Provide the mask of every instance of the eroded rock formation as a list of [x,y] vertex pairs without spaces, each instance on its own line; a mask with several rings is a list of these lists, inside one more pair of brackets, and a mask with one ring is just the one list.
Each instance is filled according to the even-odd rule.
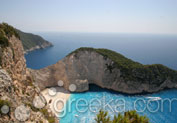
[[[96,49],[85,48],[81,48],[70,54],[60,61],[55,64],[40,70],[34,70],[33,73],[36,82],[39,87],[43,89],[47,87],[58,86],[58,81],[61,80],[64,82],[64,86],[68,91],[71,84],[75,84],[77,88],[76,87],[76,92],[81,92],[89,90],[89,84],[95,84],[103,88],[111,89],[116,91],[125,93],[132,94],[147,92],[156,92],[161,90],[165,88],[177,88],[177,72],[166,67],[162,65],[143,65],[139,63],[130,60],[126,58],[119,54],[118,53],[118,59],[112,59],[108,55],[102,54],[102,50],[114,54],[112,55],[117,55],[115,52],[109,50],[103,49],[100,50]],[[123,61],[122,64],[118,61]]]
[[[42,109],[37,108],[33,105],[34,97],[38,95],[38,96],[42,96],[40,94],[40,89],[36,86],[34,85],[32,76],[26,67],[26,60],[25,62],[23,47],[21,42],[13,27],[10,26],[6,24],[0,24],[0,122],[3,123],[16,122],[14,123],[23,122],[32,123],[43,122],[47,123],[49,118],[54,121],[51,122],[58,122],[57,119],[53,118],[52,114],[51,114],[47,116],[47,106]],[[23,106],[23,108],[26,112],[19,111],[17,110],[19,106]],[[4,109],[2,108],[5,107]]]

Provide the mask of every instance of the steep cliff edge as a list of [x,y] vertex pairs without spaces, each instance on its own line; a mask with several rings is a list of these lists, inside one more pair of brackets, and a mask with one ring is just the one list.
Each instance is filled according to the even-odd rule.
[[151,93],[152,92],[156,92],[166,88],[177,88],[177,71],[168,68],[164,66],[159,64],[153,65],[143,65],[137,62],[135,62],[127,58],[120,54],[110,50],[104,49],[81,48],[71,53],[63,59],[55,64],[43,69],[33,71],[34,78],[41,89],[52,86],[57,86],[60,79],[64,82],[64,86],[68,91],[71,84],[76,84],[76,92],[81,92],[89,90],[89,84],[95,84],[103,88],[111,89],[116,91],[125,93],[130,94],[134,94],[147,92]]
[[[51,116],[47,115],[47,110],[46,103],[45,101],[41,102],[40,103],[40,99],[35,101],[35,97],[42,97],[40,94],[40,90],[38,87],[34,85],[34,82],[32,77],[30,73],[26,67],[26,63],[25,61],[23,47],[21,41],[19,40],[19,36],[15,29],[7,24],[0,24],[0,122],[3,123],[16,122],[14,123],[23,122],[31,123],[42,122],[46,122],[50,121],[53,123],[57,119],[52,118],[52,114],[50,114]],[[43,104],[43,108],[36,108],[34,104]]]

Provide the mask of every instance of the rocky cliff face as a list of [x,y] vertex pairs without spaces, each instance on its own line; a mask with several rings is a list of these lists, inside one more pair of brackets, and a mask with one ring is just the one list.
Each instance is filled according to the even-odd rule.
[[[120,54],[114,52],[109,50],[103,49],[81,48],[73,52],[60,61],[55,64],[39,70],[34,70],[28,69],[27,70],[23,51],[23,47],[18,35],[15,31],[14,28],[6,24],[0,24],[0,110],[0,122],[6,123],[11,121],[14,122],[25,122],[32,123],[41,122],[48,123],[58,122],[51,113],[48,113],[48,107],[46,106],[46,102],[41,99],[40,91],[48,87],[59,86],[63,85],[66,90],[77,92],[89,91],[89,84],[95,84],[103,88],[111,89],[120,92],[131,94],[146,92],[156,92],[166,88],[177,88],[177,71],[172,70],[162,65],[143,65],[126,58]],[[61,79],[64,83],[64,85],[61,83]],[[70,85],[75,85],[74,88]],[[42,106],[45,107],[38,108]]]
[[[160,65],[145,66],[135,62],[129,60],[121,56],[120,59],[126,61],[128,60],[129,64],[134,64],[132,65],[125,65],[125,67],[130,66],[126,69],[118,63],[116,65],[116,60],[114,60],[105,55],[102,54],[102,52],[92,49],[87,48],[83,49],[82,48],[72,53],[57,63],[46,68],[34,71],[33,70],[34,77],[37,83],[41,89],[52,86],[58,86],[58,81],[61,80],[64,82],[64,86],[68,91],[71,84],[76,85],[76,92],[81,92],[89,90],[89,84],[95,84],[103,88],[111,89],[120,92],[131,94],[147,92],[156,92],[161,90],[165,88],[177,88],[177,72]],[[131,67],[134,65],[139,67]],[[127,75],[131,72],[131,76]]]
[[14,28],[6,24],[0,24],[0,122],[5,123],[14,122],[16,123],[21,122],[34,123],[39,122],[43,122],[47,123],[49,118],[54,121],[51,122],[57,122],[57,120],[52,118],[52,114],[50,114],[51,116],[47,116],[47,107],[44,107],[41,109],[36,108],[33,104],[34,102],[36,103],[40,100],[34,101],[34,97],[38,96],[42,96],[40,94],[40,89],[36,86],[34,85],[33,80],[31,74],[26,67],[26,62],[24,57],[23,48],[22,44],[18,37],[15,33]]
[[2,53],[1,57],[2,61],[1,59],[1,67],[7,71],[8,71],[8,72],[12,77],[15,80],[23,81],[26,80],[26,63],[23,52],[23,46],[21,45],[21,41],[17,38],[14,36],[13,36],[8,39],[9,45],[9,47],[3,48],[1,51],[1,55]]

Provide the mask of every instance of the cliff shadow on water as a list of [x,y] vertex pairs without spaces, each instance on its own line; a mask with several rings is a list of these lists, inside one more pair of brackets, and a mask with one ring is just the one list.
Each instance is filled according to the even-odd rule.
[[[130,97],[141,96],[146,96],[154,94],[154,92],[150,93],[151,92],[144,92],[140,93],[128,94],[121,92],[115,91],[110,89],[104,88],[102,88],[95,84],[89,84],[89,90],[88,91],[90,92],[94,92],[92,93],[97,92],[107,92],[113,94],[126,96],[124,97],[128,97],[132,96]],[[163,91],[164,92],[172,90],[177,90],[176,88],[164,88]],[[87,91],[86,92],[74,92],[73,94],[87,93]],[[162,93],[161,92],[161,91],[157,91],[156,94]]]

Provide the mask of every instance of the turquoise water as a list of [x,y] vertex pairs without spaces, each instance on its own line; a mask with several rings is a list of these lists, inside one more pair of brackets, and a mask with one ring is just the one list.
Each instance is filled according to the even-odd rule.
[[[158,63],[163,64],[173,69],[177,69],[177,36],[167,35],[155,35],[145,34],[141,35],[137,34],[121,34],[85,33],[38,33],[54,44],[54,47],[48,48],[44,50],[40,50],[34,51],[25,56],[27,60],[27,66],[34,69],[39,69],[55,63],[64,57],[73,50],[80,47],[85,47],[106,48],[114,50],[126,56],[127,57],[144,64],[151,64]],[[66,115],[61,118],[61,123],[93,123],[96,113],[100,109],[104,109],[108,111],[112,116],[119,111],[125,111],[135,109],[142,115],[147,115],[152,123],[175,123],[177,120],[177,101],[175,100],[177,97],[177,90],[174,89],[170,90],[166,90],[158,93],[145,95],[126,95],[118,93],[97,87],[92,85],[89,92],[80,93],[72,94],[69,101],[67,103]],[[90,106],[86,105],[86,103],[95,105],[97,107],[86,110]],[[172,106],[164,99],[168,99],[172,102]],[[103,106],[109,102],[109,107],[105,107]],[[70,108],[69,104],[72,100],[73,102]],[[71,112],[67,112],[71,109]],[[99,105],[101,101],[101,106]],[[172,108],[170,112],[170,107]],[[96,111],[91,111],[94,109]],[[95,99],[95,101],[92,100]],[[62,114],[59,115],[62,116]]]
[[[73,94],[68,102],[66,107],[69,107],[70,102],[74,100],[77,100],[73,102],[71,106],[71,110],[68,109],[70,108],[66,108],[66,115],[63,116],[65,117],[60,116],[62,117],[60,123],[94,123],[94,119],[98,110],[100,109],[104,109],[108,111],[111,116],[112,117],[118,113],[119,112],[131,110],[137,110],[140,115],[145,115],[149,118],[151,123],[175,123],[177,119],[177,90],[168,90],[158,93],[154,94],[140,95],[133,96],[127,95],[125,95],[97,87],[98,86],[92,86],[92,91],[81,93]],[[167,99],[171,100],[172,102],[172,109],[170,112],[170,105],[168,101],[164,100]],[[111,109],[109,106],[105,106],[109,101],[110,103]],[[95,106],[95,107],[89,109],[88,107],[92,106],[90,105]],[[158,99],[153,101],[153,97]],[[93,102],[92,99],[97,99]],[[173,99],[176,99],[176,101],[172,101]],[[80,105],[82,104],[86,105],[84,106]],[[101,101],[101,106],[100,104]]]

